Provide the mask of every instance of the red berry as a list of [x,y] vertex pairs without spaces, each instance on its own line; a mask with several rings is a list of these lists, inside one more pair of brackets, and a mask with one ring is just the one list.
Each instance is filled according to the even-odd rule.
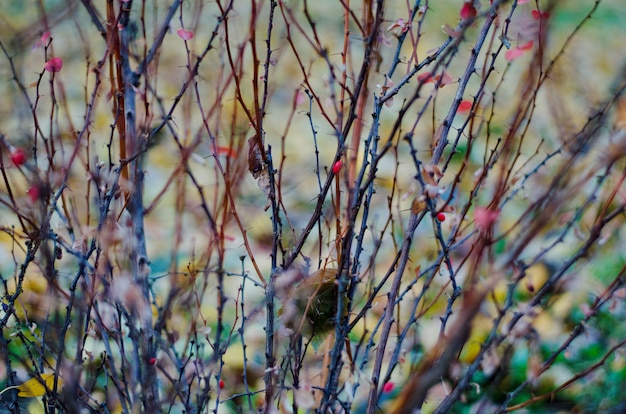
[[19,166],[23,165],[26,161],[26,155],[21,149],[17,148],[11,152],[11,157],[10,155],[11,161],[15,164],[13,165]]
[[387,381],[383,386],[383,391],[384,393],[388,393],[392,391],[394,387],[394,383],[390,381]]
[[445,214],[443,212],[439,212],[441,213],[438,213],[436,217],[439,222],[444,222],[446,218]]
[[344,163],[340,160],[339,160],[335,162],[332,167],[332,170],[334,174],[338,174],[342,168],[343,164]]
[[222,389],[223,389],[225,385],[223,380],[221,378],[219,381],[219,388]]
[[154,364],[155,366],[157,361],[155,357],[150,357],[148,361],[150,365],[154,366]]
[[34,203],[39,200],[39,188],[35,186],[36,187],[30,187],[26,192],[31,202]]
[[477,13],[477,11],[473,4],[473,0],[466,0],[464,3],[460,12],[460,16],[462,20],[470,20],[476,17]]
[[546,12],[541,12],[538,10],[533,10],[531,11],[532,17],[536,20],[547,19],[550,17],[550,13]]

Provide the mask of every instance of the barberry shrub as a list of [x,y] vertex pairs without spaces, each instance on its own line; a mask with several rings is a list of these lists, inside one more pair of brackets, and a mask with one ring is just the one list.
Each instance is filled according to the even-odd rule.
[[625,23],[620,0],[559,1],[555,0],[337,1],[173,0],[27,1],[2,4],[0,87],[0,294],[0,406],[2,412],[343,412],[366,413],[549,411],[624,412],[622,384],[626,381],[625,272],[624,242],[626,123],[624,44],[618,34]]

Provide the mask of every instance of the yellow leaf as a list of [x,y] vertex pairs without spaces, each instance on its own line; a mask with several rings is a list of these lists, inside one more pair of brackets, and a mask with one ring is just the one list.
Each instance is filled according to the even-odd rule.
[[[42,374],[40,379],[39,377],[32,378],[20,385],[16,386],[16,389],[18,389],[18,396],[26,398],[42,396],[46,394],[47,390],[52,390],[54,386],[54,373],[48,373],[46,374]],[[63,379],[59,378],[58,385],[62,385],[62,380]]]

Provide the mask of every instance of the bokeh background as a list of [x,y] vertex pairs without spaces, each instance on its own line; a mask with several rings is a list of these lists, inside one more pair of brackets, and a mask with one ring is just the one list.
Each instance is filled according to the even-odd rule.
[[[253,123],[242,108],[261,98],[252,85],[267,85],[267,105],[263,119],[264,141],[271,149],[280,189],[283,257],[288,255],[311,217],[322,185],[336,161],[341,100],[336,75],[345,73],[352,86],[362,62],[364,40],[356,23],[350,27],[348,64],[341,60],[345,37],[343,9],[339,1],[282,2],[275,11],[267,83],[261,65],[255,68],[250,40],[251,15],[257,12],[255,48],[263,63],[270,4],[235,1],[225,27],[217,19],[226,3],[183,1],[169,24],[163,42],[137,89],[137,129],[151,135],[143,157],[145,176],[145,231],[150,283],[149,311],[155,321],[164,318],[163,345],[156,357],[164,395],[171,391],[177,374],[197,393],[210,383],[210,407],[220,412],[245,412],[260,405],[265,371],[266,324],[264,279],[270,280],[273,231],[267,196],[248,170],[248,139],[255,135]],[[564,268],[564,274],[541,303],[526,315],[519,332],[488,352],[457,412],[490,412],[558,349],[624,267],[624,212],[602,229],[602,235],[574,266],[563,267],[581,248],[608,198],[617,194],[609,209],[623,209],[626,193],[620,179],[624,166],[614,132],[624,120],[618,104],[605,106],[616,93],[624,68],[626,19],[619,0],[556,2],[549,16],[542,71],[550,70],[522,124],[524,140],[512,169],[516,178],[501,209],[489,263],[477,273],[487,279],[540,217],[544,221],[517,258],[532,264],[524,281],[512,290],[512,313],[521,310],[552,275]],[[11,166],[8,147],[3,147],[3,182],[0,186],[0,268],[6,297],[14,293],[21,265],[27,256],[27,233],[21,229],[19,216],[41,219],[41,201],[28,192],[39,179],[64,194],[48,224],[60,240],[77,251],[97,239],[115,280],[99,287],[100,319],[126,333],[116,303],[134,307],[127,261],[133,235],[120,197],[112,202],[106,233],[97,228],[103,221],[96,187],[109,188],[115,180],[120,153],[113,106],[117,91],[106,63],[83,140],[77,145],[77,131],[84,129],[99,60],[107,59],[107,41],[91,18],[107,29],[105,4],[93,4],[93,17],[80,1],[26,1],[1,4],[0,131],[12,146],[25,150],[35,170]],[[444,69],[450,84],[426,83],[416,103],[404,115],[402,107],[415,93],[417,78],[401,88],[374,121],[371,115],[385,85],[400,82],[414,65],[436,52],[459,22],[460,0],[429,1],[425,18],[409,32],[422,34],[414,48],[409,41],[397,51],[398,19],[407,19],[409,4],[399,1],[386,2],[382,29],[363,103],[357,160],[350,165],[350,137],[338,192],[325,198],[322,217],[294,263],[299,267],[338,266],[336,212],[344,223],[349,165],[363,166],[365,141],[376,124],[379,149],[390,142],[391,148],[378,162],[357,274],[360,282],[352,307],[356,315],[385,275],[400,249],[415,196],[421,191],[410,147],[402,138],[410,131],[419,159],[429,160],[433,137],[449,112],[481,26],[480,21],[468,28],[457,52]],[[489,153],[517,114],[531,65],[536,65],[534,49],[508,63],[502,51],[494,63],[494,74],[485,84],[478,75],[471,77],[463,98],[471,103],[482,86],[486,94],[470,112],[457,112],[449,139],[459,136],[456,155],[447,150],[440,184],[446,221],[425,220],[416,230],[397,314],[396,336],[414,313],[413,302],[424,291],[419,320],[397,348],[402,361],[390,375],[382,406],[396,398],[414,367],[436,344],[451,291],[445,270],[437,269],[429,287],[415,277],[438,261],[442,247],[435,236],[465,228],[450,254],[461,286],[468,268],[462,266],[477,230],[474,209],[491,201],[499,175],[490,175],[477,194],[470,195]],[[619,288],[585,326],[585,331],[514,399],[516,404],[550,392],[599,361],[601,366],[551,398],[537,402],[527,412],[607,412],[623,405],[626,364],[623,346],[612,349],[626,338],[624,291]],[[57,340],[45,323],[64,315],[70,286],[81,262],[66,250],[55,262],[60,290],[50,288],[43,257],[29,264],[14,314],[3,327],[4,338],[26,337],[7,348],[20,383],[52,366],[57,350],[46,345]],[[454,384],[453,378],[475,360],[492,328],[495,309],[506,300],[510,279],[501,280],[473,322],[471,334],[448,378],[433,388],[423,412],[433,411]],[[63,352],[72,356],[81,348],[83,365],[93,371],[92,407],[104,402],[113,413],[124,409],[105,386],[107,375],[94,367],[102,365],[102,352],[124,355],[122,348],[109,349],[87,315],[83,338],[70,329]],[[136,67],[153,43],[171,3],[156,1],[132,4],[131,66]],[[562,169],[568,145],[601,107],[605,109],[595,133],[567,173],[560,193],[543,206],[535,204]],[[356,391],[341,388],[355,413],[364,409],[373,349],[362,347],[353,362],[358,368],[341,376]],[[510,19],[507,42],[512,49],[536,35],[538,20],[532,13],[549,2],[520,3]],[[353,344],[373,342],[386,304],[387,283],[349,337]],[[315,386],[325,350],[310,350],[302,377]],[[180,94],[194,64],[216,35],[186,93]],[[299,399],[301,410],[314,406],[317,396],[307,392],[283,397]],[[492,48],[480,51],[478,71],[503,40],[494,34]],[[53,74],[43,70],[52,55],[63,59],[62,71]],[[41,397],[22,400],[28,412],[43,411]],[[475,144],[468,148],[466,119],[475,118]],[[617,157],[612,171],[596,186],[608,158]],[[219,319],[223,348],[217,357],[213,348]],[[356,16],[366,15],[367,2],[349,4]],[[386,74],[397,52],[401,63],[386,83]],[[8,381],[6,362],[0,363],[0,381]],[[211,212],[220,231],[217,236],[204,208]],[[307,18],[315,22],[317,39],[307,27]],[[513,1],[500,12],[503,26]],[[51,162],[42,148],[56,146]],[[121,182],[121,191],[132,190],[132,183]],[[50,32],[50,43],[40,44],[44,33]],[[169,109],[175,106],[169,123],[163,127]],[[287,341],[287,334],[277,328],[279,339]],[[179,29],[194,33],[187,41]],[[326,57],[320,55],[318,44],[325,46]],[[170,404],[177,413],[183,403]],[[71,168],[61,189],[68,164]]]

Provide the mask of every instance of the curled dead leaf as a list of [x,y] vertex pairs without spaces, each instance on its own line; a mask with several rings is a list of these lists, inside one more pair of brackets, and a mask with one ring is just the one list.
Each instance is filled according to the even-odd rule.
[[257,184],[267,197],[270,193],[270,180],[269,173],[265,165],[262,152],[259,143],[260,140],[255,136],[248,139],[249,148],[248,153],[248,167],[250,172],[257,182]]
[[261,150],[259,146],[259,141],[256,136],[254,136],[248,139],[249,148],[248,155],[248,167],[250,172],[256,180],[258,179],[262,174],[265,167]]

